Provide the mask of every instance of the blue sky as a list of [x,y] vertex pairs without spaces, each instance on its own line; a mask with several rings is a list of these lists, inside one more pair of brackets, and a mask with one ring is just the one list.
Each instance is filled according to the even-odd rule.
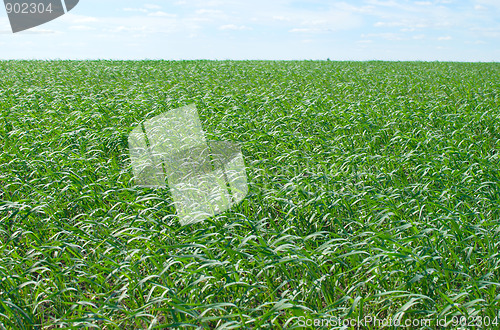
[[500,61],[500,0],[359,0],[355,1],[297,0],[173,0],[169,1],[145,0],[80,0],[79,4],[69,13],[53,21],[33,29],[12,34],[5,10],[0,10],[0,59],[238,59],[284,59],[381,60]]

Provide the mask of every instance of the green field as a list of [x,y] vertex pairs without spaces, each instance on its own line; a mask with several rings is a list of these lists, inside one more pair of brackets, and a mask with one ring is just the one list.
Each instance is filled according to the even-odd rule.
[[[432,323],[412,328],[434,328],[464,315],[468,322],[500,322],[500,63],[274,61],[82,61],[0,61],[0,329],[45,329],[87,327],[117,329],[177,327],[272,329],[301,327],[338,317],[344,320],[372,317],[414,321],[428,319]],[[127,140],[129,132],[143,120],[192,102],[197,106],[208,139],[240,142],[247,169],[249,193],[241,204],[205,222],[180,227],[168,190],[135,187],[129,161]],[[367,323],[366,329],[381,328]]]

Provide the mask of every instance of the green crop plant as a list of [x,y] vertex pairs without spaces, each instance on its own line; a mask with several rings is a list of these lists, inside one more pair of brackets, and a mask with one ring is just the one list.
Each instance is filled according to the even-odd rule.
[[[182,327],[212,329],[270,329],[314,327],[303,321],[373,317],[412,321],[430,319],[431,324],[419,328],[434,328],[463,316],[470,322],[481,320],[500,321],[500,63],[274,61],[2,61],[0,84],[0,328],[13,329],[97,328],[110,329],[152,329]],[[144,120],[188,104],[196,104],[208,140],[233,141],[241,145],[248,178],[249,194],[239,205],[204,222],[180,227],[168,190],[136,187],[130,165],[127,141],[130,131]]]

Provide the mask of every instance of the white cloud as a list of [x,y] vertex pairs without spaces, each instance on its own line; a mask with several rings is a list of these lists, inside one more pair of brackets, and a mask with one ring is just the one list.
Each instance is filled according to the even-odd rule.
[[500,38],[500,26],[492,27],[482,27],[476,26],[469,29],[472,32],[478,35],[478,36],[492,38]]
[[25,30],[17,33],[24,34],[54,34],[59,33],[55,30],[47,29],[35,28],[33,29]]
[[86,16],[78,15],[72,13],[68,13],[60,18],[60,20],[62,20],[71,24],[78,24],[87,23],[98,22],[99,20],[95,17]]
[[147,9],[143,8],[123,8],[123,11],[128,12],[140,12],[147,13],[148,11]]
[[102,37],[111,40],[120,36],[126,36],[135,33],[131,36],[151,37],[155,34],[172,34],[176,33],[180,35],[185,35],[189,33],[194,33],[198,26],[195,22],[190,21],[186,19],[172,19],[161,16],[150,16],[142,16],[113,17],[101,18],[98,29],[103,32]]
[[174,3],[174,4],[178,6],[189,6],[190,8],[197,7],[218,7],[234,5],[236,3],[232,1],[216,0],[211,0],[207,1],[199,0],[191,0],[189,1],[181,0]]
[[276,23],[284,25],[288,27],[288,31],[292,33],[322,33],[349,30],[359,28],[363,23],[363,19],[361,15],[353,14],[349,12],[334,10],[329,10],[331,11],[310,13],[302,12],[290,12],[285,16],[287,19],[276,20],[274,15],[270,19]]
[[158,10],[162,8],[161,6],[154,4],[146,4],[143,6],[147,9]]
[[232,31],[239,30],[251,30],[251,28],[243,25],[237,26],[239,25],[231,24],[226,24],[228,25],[223,25],[219,27],[219,30],[234,30]]
[[178,16],[174,14],[170,14],[162,11],[157,11],[155,12],[149,13],[148,16],[155,17],[167,17],[174,18]]
[[373,25],[376,27],[383,27],[387,28],[394,27],[405,27],[401,30],[408,31],[415,31],[416,29],[420,29],[427,28],[431,27],[432,22],[424,20],[416,19],[411,19],[407,18],[409,19],[404,19],[399,21],[377,22]]
[[126,33],[135,32],[144,32],[148,29],[147,28],[146,26],[134,27],[123,25],[122,26],[114,27],[116,28],[105,30],[108,32],[113,33],[117,33],[128,32]]
[[196,10],[195,13],[200,15],[209,14],[220,14],[224,13],[220,10],[212,9],[207,9],[203,8],[203,9]]
[[464,43],[468,44],[479,45],[488,44],[485,41],[481,40],[477,40],[473,41],[467,41]]
[[379,38],[391,41],[397,41],[406,40],[406,38],[402,35],[398,33],[393,33],[389,32],[387,33],[374,33],[362,34],[361,37],[364,38]]
[[69,27],[70,30],[79,31],[88,31],[97,30],[93,27],[92,27],[84,25],[74,25]]
[[395,7],[398,7],[400,4],[396,2],[391,0],[387,1],[373,0],[367,0],[366,3],[377,6]]
[[290,30],[289,31],[289,32],[294,33],[322,33],[327,32],[329,31],[324,29],[310,28],[294,28]]
[[368,15],[373,14],[376,9],[376,6],[369,4],[368,5],[356,6],[349,4],[345,2],[339,2],[335,4],[333,8],[337,10],[345,12],[362,14],[366,14]]
[[500,9],[500,1],[498,0],[476,0],[476,3],[479,5],[487,6],[488,7],[492,7],[498,9]]
[[402,22],[379,22],[381,21],[374,23],[374,27],[396,27],[403,26],[406,25]]
[[292,19],[289,17],[282,16],[278,15],[279,16],[273,16],[272,19],[278,21],[290,22]]
[[452,37],[450,36],[442,36],[437,38],[439,39],[437,40],[442,41],[447,41],[452,40]]

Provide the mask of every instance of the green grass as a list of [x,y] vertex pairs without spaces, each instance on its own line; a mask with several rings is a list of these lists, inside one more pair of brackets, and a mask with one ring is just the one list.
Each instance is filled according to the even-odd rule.
[[[431,329],[455,316],[498,318],[500,306],[500,63],[311,62],[157,61],[124,62],[102,61],[72,62],[0,61],[0,323],[0,329],[38,329],[96,327],[108,329],[194,327],[211,328],[298,328],[303,320],[373,316],[406,320],[432,319]],[[197,107],[209,139],[240,142],[244,154],[250,190],[242,204],[201,224],[180,227],[167,190],[135,188],[129,164],[127,138],[130,131],[143,120],[193,102]]]

